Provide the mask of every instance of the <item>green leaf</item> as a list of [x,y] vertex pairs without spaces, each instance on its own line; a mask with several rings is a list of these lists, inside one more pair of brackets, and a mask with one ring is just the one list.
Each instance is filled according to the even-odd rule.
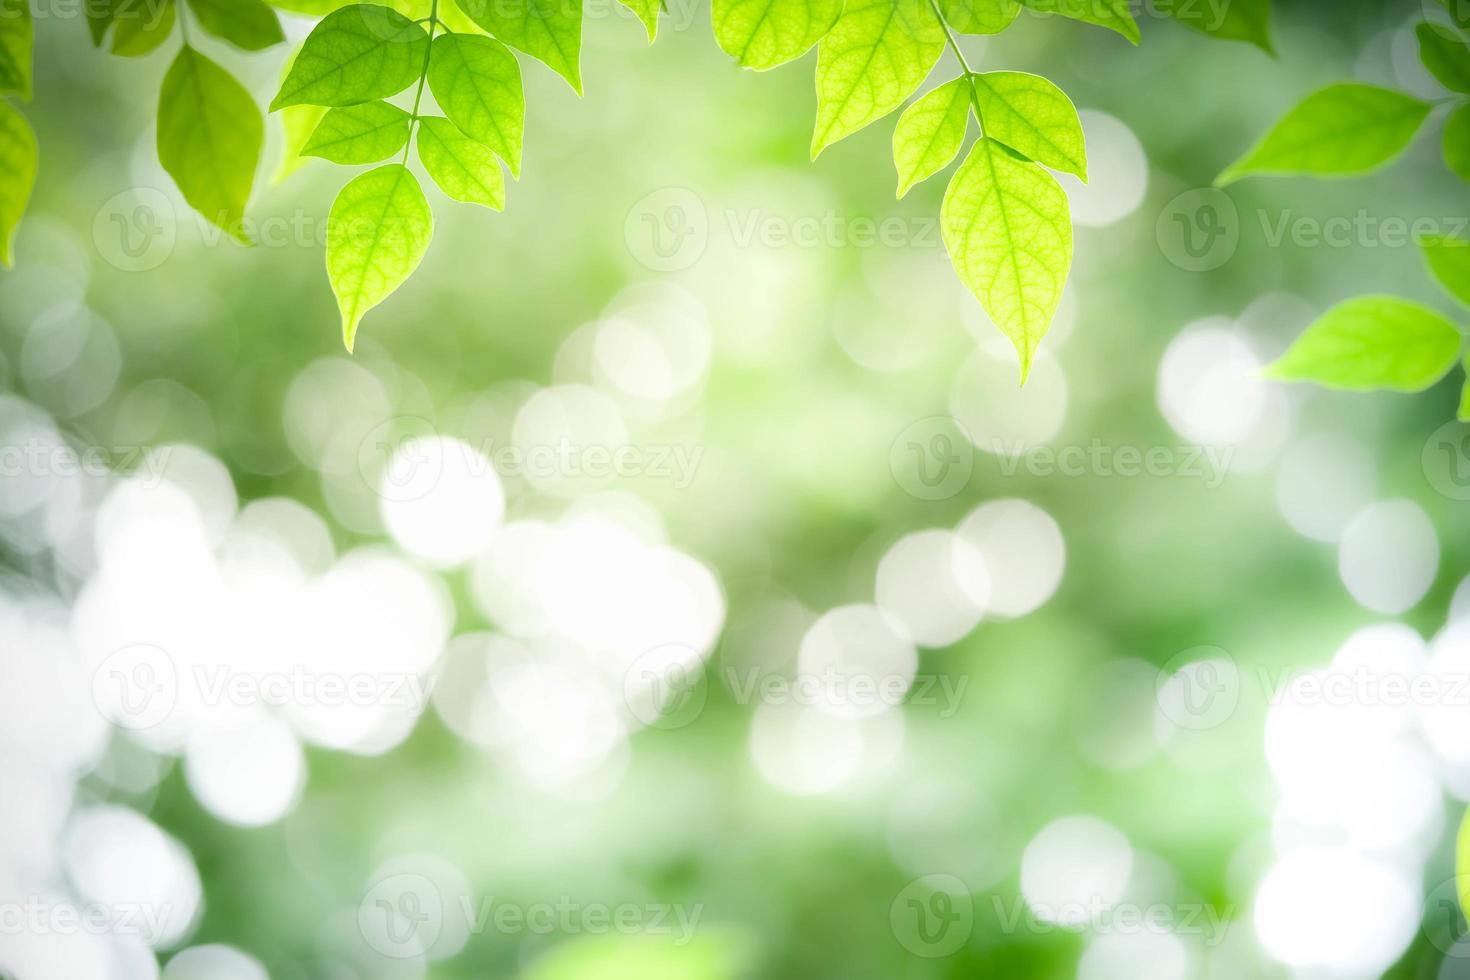
[[972,90],[967,78],[962,76],[932,90],[911,104],[901,115],[893,133],[892,148],[899,181],[896,196],[902,198],[915,185],[948,166],[959,152],[967,130],[972,96]]
[[94,47],[100,47],[108,30],[112,26],[120,0],[95,0],[95,2],[84,4],[84,11],[90,34]]
[[241,225],[263,142],[263,118],[248,92],[226,71],[187,45],[183,47],[165,76],[158,109],[157,145],[160,162],[176,182],[188,203],[207,219],[242,241],[249,241]]
[[581,0],[457,0],[462,11],[479,25],[499,40],[540,60],[563,77],[578,95],[583,94],[579,63],[583,14]]
[[333,204],[328,222],[326,259],[328,274],[341,311],[344,343],[349,352],[353,349],[357,329],[364,315],[397,290],[419,265],[433,235],[433,216],[416,177],[402,164],[389,164],[360,175],[344,187]]
[[842,0],[712,0],[711,14],[715,38],[722,51],[736,59],[743,67],[759,71],[768,70],[802,57],[832,28],[842,10]]
[[1019,355],[1022,384],[1028,375],[1036,348],[1049,328],[1060,300],[1071,261],[1073,244],[1068,198],[1053,176],[1037,164],[1023,160],[992,138],[978,139],[949,184],[941,208],[941,230],[948,253],[961,280],[973,292],[998,328],[1011,340]]
[[976,98],[986,136],[996,139],[1022,155],[1055,170],[1071,173],[1087,181],[1085,140],[1077,110],[1071,100],[1055,85],[1043,77],[1021,72],[1001,71],[972,75]]
[[385,102],[380,101],[328,110],[315,131],[301,151],[302,155],[318,157],[343,165],[357,165],[377,162],[391,157],[405,146],[410,134],[411,115],[404,110]]
[[1352,391],[1389,390],[1409,393],[1422,391],[1440,379],[1458,360],[1463,339],[1454,324],[1430,308],[1393,296],[1367,296],[1349,300],[1333,308],[1308,327],[1284,355],[1265,369],[1265,376],[1284,381],[1310,381],[1329,388]]
[[175,0],[165,0],[161,6],[154,0],[121,0],[114,14],[113,54],[126,57],[141,57],[154,51],[166,41],[172,32],[176,19]]
[[[304,105],[286,107],[280,114],[283,136],[282,156],[271,178],[272,184],[279,184],[305,165],[308,159],[301,155],[301,151],[328,110],[324,107]],[[300,48],[292,53],[283,66],[281,78],[287,78]]]
[[1443,158],[1448,169],[1463,181],[1470,184],[1470,103],[1458,107],[1447,117],[1442,137]]
[[1449,13],[1453,21],[1463,30],[1470,30],[1470,5],[1463,0],[1441,0],[1441,4]]
[[1470,810],[1467,810],[1458,830],[1455,852],[1455,866],[1457,893],[1459,899],[1462,922],[1470,906]]
[[31,97],[32,80],[33,28],[28,0],[0,0],[0,94],[13,93],[25,101]]
[[1129,0],[1018,0],[1026,7],[1041,13],[1054,14],[1103,27],[1121,34],[1134,44],[1138,44],[1140,40],[1139,29],[1129,7]]
[[940,11],[950,28],[960,33],[988,35],[1001,33],[1017,18],[1021,8],[1018,0],[939,0]]
[[1463,93],[1470,92],[1470,49],[1464,42],[1438,27],[1428,23],[1420,23],[1416,29],[1422,63],[1440,83],[1452,91]]
[[1270,35],[1271,0],[1228,0],[1224,4],[1202,3],[1197,0],[1153,0],[1156,10],[1183,25],[1220,40],[1242,41],[1255,45],[1270,55],[1275,53]]
[[285,40],[277,14],[261,0],[189,0],[189,5],[204,30],[247,51],[263,50]]
[[31,194],[38,167],[38,151],[36,139],[28,122],[15,107],[8,102],[0,100],[0,262],[9,267],[13,266],[13,241]]
[[1432,236],[1419,240],[1421,252],[1432,275],[1447,293],[1463,305],[1470,307],[1470,241],[1444,236]]
[[650,45],[656,38],[659,16],[662,11],[662,5],[660,0],[620,0],[623,6],[634,12],[645,27]]
[[273,111],[290,105],[307,104],[340,107],[386,98],[404,90],[421,76],[429,50],[429,39],[423,28],[397,12],[381,6],[358,3],[333,12],[320,21],[307,38],[271,107]]
[[1368,173],[1386,164],[1403,152],[1419,129],[1431,108],[1428,103],[1392,90],[1356,83],[1335,84],[1312,94],[1277,123],[1253,150],[1222,173],[1216,182],[1218,187],[1254,174],[1338,176]]
[[513,175],[519,177],[522,156],[525,106],[520,70],[516,58],[504,44],[487,37],[450,34],[435,39],[428,76],[429,85],[442,111],[466,135],[495,151],[509,166]]
[[436,117],[420,118],[418,142],[419,157],[426,170],[445,194],[458,201],[481,205],[498,211],[503,210],[505,187],[499,160],[487,147],[467,137],[449,120]]
[[832,29],[820,42],[816,78],[818,109],[810,156],[815,160],[825,148],[886,115],[907,99],[922,83],[942,53],[945,41],[941,26],[928,0],[851,0]]

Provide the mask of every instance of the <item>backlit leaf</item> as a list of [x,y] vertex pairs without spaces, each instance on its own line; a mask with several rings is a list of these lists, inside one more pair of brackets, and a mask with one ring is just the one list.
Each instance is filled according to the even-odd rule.
[[1020,13],[1020,0],[939,0],[939,7],[946,23],[954,30],[966,34],[979,34],[983,35],[998,34],[1010,25]]
[[487,37],[449,34],[435,39],[428,77],[429,86],[445,115],[467,136],[493,149],[509,166],[513,175],[519,176],[522,156],[525,106],[520,69],[515,56],[499,41]]
[[901,115],[895,128],[892,143],[893,155],[899,178],[897,197],[904,197],[911,187],[949,165],[960,150],[967,128],[971,106],[972,90],[967,77],[961,77],[935,88],[911,104]]
[[429,39],[424,29],[397,12],[378,5],[356,4],[331,13],[319,22],[307,38],[279,92],[271,105],[272,110],[298,104],[345,106],[386,98],[404,90],[421,76],[429,49]]
[[1039,343],[1049,328],[1059,303],[1072,258],[1073,240],[1068,198],[1056,179],[1039,165],[1021,159],[993,139],[984,138],[976,142],[949,184],[941,209],[942,237],[959,277],[976,296],[996,326],[1011,340],[1019,355],[1022,384],[1026,378]]
[[1420,392],[1437,381],[1459,360],[1462,338],[1454,324],[1430,308],[1393,296],[1364,296],[1341,303],[1312,323],[1282,357],[1264,369],[1267,376],[1282,381],[1309,381],[1333,389],[1363,391],[1384,389],[1402,392]]
[[1076,108],[1069,98],[1055,85],[1043,77],[1022,72],[1001,71],[974,75],[973,82],[985,135],[1004,143],[1024,156],[1053,169],[1074,174],[1085,181],[1087,177],[1085,140]]
[[712,0],[711,13],[715,37],[721,49],[734,58],[744,67],[759,71],[770,69],[794,60],[807,53],[833,26],[842,10],[842,0]]
[[581,0],[458,0],[460,8],[474,21],[499,40],[540,60],[563,77],[580,96],[582,91],[580,71],[580,52],[583,14]]
[[419,265],[432,238],[433,218],[417,178],[405,167],[395,162],[360,175],[343,188],[332,206],[328,223],[326,260],[328,273],[341,312],[344,343],[349,351],[353,349],[356,333],[363,316],[397,290]]
[[1396,91],[1357,83],[1332,85],[1309,96],[1268,132],[1258,145],[1217,179],[1220,186],[1254,174],[1301,174],[1321,176],[1357,175],[1377,169],[1401,154],[1416,134],[1431,108],[1428,103]]
[[354,165],[378,162],[394,155],[405,146],[409,137],[411,117],[405,110],[381,101],[328,110],[301,152],[305,155],[319,157],[339,164]]
[[207,219],[245,243],[249,241],[241,225],[263,142],[263,124],[260,112],[246,90],[229,73],[192,48],[185,45],[175,59],[164,80],[159,104],[157,142],[159,159],[166,171],[172,176],[188,203]]
[[945,43],[942,28],[928,0],[851,0],[833,28],[820,42],[816,78],[818,109],[811,154],[814,159],[827,147],[891,112],[913,94],[937,62]]
[[504,178],[499,160],[487,147],[467,137],[449,120],[435,117],[424,117],[419,122],[418,148],[420,160],[437,185],[450,197],[461,202],[477,204],[499,211],[504,207]]
[[656,38],[659,16],[663,10],[660,0],[620,0],[623,6],[634,12],[645,27],[650,45]]

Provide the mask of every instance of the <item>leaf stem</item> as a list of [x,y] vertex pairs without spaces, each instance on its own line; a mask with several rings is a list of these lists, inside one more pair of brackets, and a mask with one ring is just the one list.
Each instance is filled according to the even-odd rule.
[[929,0],[930,6],[946,37],[948,44],[958,61],[964,77],[970,88],[970,107],[983,132],[984,124],[974,83],[977,73],[972,70],[958,44],[957,39],[947,22],[936,0]]
[[429,23],[429,45],[426,51],[424,62],[415,96],[414,103],[410,118],[410,129],[408,139],[404,146],[403,165],[406,166],[413,140],[415,127],[419,119],[419,110],[429,67],[435,31],[439,23],[437,16],[438,0],[431,0],[431,6],[430,13],[427,19]]

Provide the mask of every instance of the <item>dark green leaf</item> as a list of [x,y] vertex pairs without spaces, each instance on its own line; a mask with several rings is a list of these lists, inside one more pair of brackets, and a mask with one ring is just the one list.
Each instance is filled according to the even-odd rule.
[[0,0],[0,94],[16,93],[23,101],[31,97],[33,45],[33,28],[28,0]]
[[282,42],[284,37],[277,14],[261,0],[189,0],[189,5],[204,30],[247,51],[261,50]]
[[35,136],[28,122],[15,107],[0,99],[0,263],[13,267],[13,240],[24,213],[34,184],[38,162],[38,151]]

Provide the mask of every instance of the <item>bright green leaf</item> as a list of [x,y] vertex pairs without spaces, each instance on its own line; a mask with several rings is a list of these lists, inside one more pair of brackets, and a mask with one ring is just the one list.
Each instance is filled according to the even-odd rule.
[[420,120],[418,143],[420,160],[437,185],[450,197],[461,202],[477,204],[499,211],[504,209],[505,184],[499,160],[487,147],[467,137],[449,120],[436,117],[425,117]]
[[1220,187],[1252,174],[1299,174],[1333,176],[1364,174],[1381,167],[1402,153],[1419,129],[1431,108],[1428,103],[1392,90],[1356,83],[1333,85],[1312,94],[1285,116],[1247,155],[1227,169],[1216,181]]
[[165,0],[161,5],[155,0],[121,0],[114,14],[113,53],[124,57],[140,57],[148,54],[160,47],[169,37],[173,30],[176,18],[175,0]]
[[1470,92],[1470,49],[1464,42],[1437,26],[1427,23],[1420,23],[1416,29],[1422,63],[1439,82],[1452,91],[1463,93]]
[[434,42],[428,77],[429,86],[445,115],[466,135],[495,151],[509,166],[513,175],[519,176],[522,157],[525,105],[520,69],[515,56],[499,41],[487,37],[451,34],[439,37]]
[[811,150],[813,160],[827,147],[886,115],[906,100],[922,84],[942,52],[945,44],[942,28],[928,0],[851,0],[833,28],[820,42],[816,78],[818,110]]
[[1204,3],[1199,0],[1153,0],[1156,10],[1183,25],[1218,39],[1248,42],[1271,54],[1275,53],[1270,35],[1271,0],[1227,0],[1223,3]]
[[180,52],[165,76],[158,109],[157,142],[159,159],[166,171],[173,177],[188,203],[207,219],[243,242],[249,241],[241,225],[263,143],[263,118],[249,94],[229,73],[187,45]]
[[394,155],[406,145],[410,132],[411,115],[404,110],[385,102],[380,101],[328,110],[315,131],[301,151],[303,155],[318,157],[343,165],[356,165],[378,162]]
[[985,135],[1000,141],[1024,156],[1055,170],[1074,174],[1085,181],[1087,177],[1085,140],[1077,110],[1069,98],[1055,85],[1043,77],[1021,72],[1001,71],[974,75],[973,82]]
[[[1461,921],[1455,925],[1461,928],[1470,905],[1470,810],[1467,810],[1458,830],[1455,852],[1455,866],[1457,893],[1459,899]],[[1454,935],[1461,935],[1456,930]]]
[[1470,241],[1444,236],[1431,236],[1423,239],[1419,242],[1422,254],[1431,273],[1448,294],[1465,306],[1470,307]]
[[[455,7],[451,0],[439,0],[436,9],[434,0],[386,0],[385,5],[412,20],[423,22],[434,11],[443,29],[458,33],[478,33],[481,29]],[[318,18],[354,4],[360,0],[267,0],[271,5],[279,9]]]
[[911,187],[949,165],[958,153],[967,130],[972,94],[972,90],[967,78],[961,77],[935,88],[911,104],[901,115],[895,128],[892,143],[893,155],[899,178],[897,197],[904,197]]
[[[279,184],[305,165],[308,159],[301,155],[301,151],[328,110],[324,107],[305,105],[289,106],[279,113],[283,132],[283,146],[281,158],[271,179],[273,184]],[[288,76],[299,50],[293,52],[284,65],[281,74],[282,80]]]
[[1140,42],[1140,34],[1137,24],[1131,12],[1129,0],[1018,0],[1026,7],[1040,13],[1055,14],[1110,29],[1122,35],[1135,44]]
[[1470,184],[1470,103],[1458,107],[1447,117],[1442,137],[1443,158],[1448,169],[1463,181]]
[[329,216],[326,259],[328,274],[341,312],[344,343],[349,352],[353,349],[357,329],[364,315],[397,290],[419,265],[433,235],[433,216],[416,177],[402,164],[389,164],[360,175],[343,188],[334,203]]
[[711,14],[715,38],[723,51],[736,59],[744,67],[759,71],[767,70],[792,61],[806,54],[833,26],[842,10],[842,0],[712,0]]
[[580,71],[580,53],[583,13],[581,0],[458,0],[460,8],[474,21],[499,40],[540,60],[563,77],[579,95],[583,92]]
[[950,28],[961,33],[986,35],[997,34],[1006,29],[1018,16],[1021,8],[1018,0],[939,0],[940,11]]
[[204,30],[247,51],[263,50],[283,41],[284,36],[277,14],[261,0],[189,0],[189,6]]
[[941,227],[945,245],[960,279],[973,292],[998,328],[1011,340],[1019,355],[1022,384],[1028,375],[1036,348],[1049,328],[1061,298],[1072,257],[1073,241],[1068,198],[1054,177],[1037,164],[1023,160],[991,138],[978,140],[950,182],[941,207]]
[[650,45],[654,42],[657,32],[658,20],[663,8],[660,0],[620,0],[623,6],[634,12],[645,27]]
[[36,139],[28,122],[15,107],[0,99],[0,263],[13,267],[13,242],[16,231],[24,214],[35,180],[38,164],[38,151]]
[[29,4],[29,0],[0,0],[0,94],[15,93],[22,99],[29,99],[31,95],[32,75],[33,29]]
[[318,23],[305,42],[270,109],[274,110],[296,104],[344,106],[386,98],[404,90],[421,76],[429,49],[429,39],[423,28],[398,13],[380,5],[356,4],[331,13]]
[[1283,381],[1309,381],[1333,389],[1360,391],[1385,389],[1402,392],[1420,392],[1440,379],[1458,360],[1463,339],[1454,324],[1433,310],[1395,296],[1367,296],[1349,300],[1333,308],[1308,327],[1284,355],[1265,369],[1266,376]]

